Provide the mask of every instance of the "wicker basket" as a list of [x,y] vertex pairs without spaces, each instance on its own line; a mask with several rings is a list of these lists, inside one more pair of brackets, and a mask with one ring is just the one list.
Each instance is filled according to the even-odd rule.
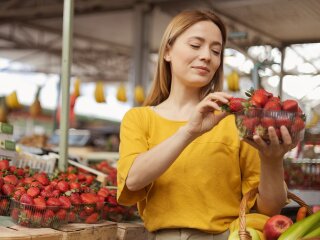
[[[240,206],[239,217],[239,225],[240,223],[239,230],[239,234],[240,240],[251,240],[252,238],[250,234],[246,229],[246,216],[247,202],[254,198],[258,192],[257,188],[251,190],[243,196]],[[307,208],[307,214],[310,215],[313,213],[311,208],[304,201],[294,194],[288,191],[287,198],[292,200],[299,204],[301,206],[303,206]]]

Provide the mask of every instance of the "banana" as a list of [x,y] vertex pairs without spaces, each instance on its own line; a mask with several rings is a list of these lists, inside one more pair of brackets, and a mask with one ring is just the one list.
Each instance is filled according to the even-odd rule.
[[118,101],[123,102],[127,102],[126,89],[124,85],[122,84],[121,83],[117,90],[117,94],[116,96],[118,100]]
[[135,99],[136,103],[140,104],[140,105],[144,102],[145,98],[144,90],[142,86],[139,85],[135,87],[134,94]]
[[41,114],[42,110],[41,104],[39,98],[41,87],[39,87],[36,94],[34,102],[32,104],[29,109],[29,112],[32,117],[35,117]]
[[94,94],[96,102],[101,103],[106,102],[104,91],[104,86],[102,81],[100,81],[96,83],[95,91]]
[[312,111],[312,116],[311,120],[307,123],[306,128],[310,128],[316,126],[318,123],[320,119],[319,115],[316,113],[318,112]]
[[232,71],[227,77],[227,83],[229,91],[238,91],[240,90],[239,83],[239,76],[237,72],[236,71]]
[[75,96],[78,96],[76,97],[80,96],[80,79],[78,78],[76,78],[74,84],[74,92]]
[[[256,213],[248,213],[250,214],[246,214],[246,226],[261,231],[263,231],[263,228],[269,217],[265,215]],[[239,229],[239,218],[238,218],[232,222],[229,227],[230,232],[232,232],[235,230]]]
[[17,109],[21,108],[21,104],[19,102],[16,91],[13,91],[11,94],[7,95],[5,99],[6,105],[7,105],[9,109]]

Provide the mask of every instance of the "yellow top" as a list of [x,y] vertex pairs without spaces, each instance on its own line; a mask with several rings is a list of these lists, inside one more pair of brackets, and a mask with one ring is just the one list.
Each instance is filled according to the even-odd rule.
[[[189,144],[164,174],[146,188],[133,192],[127,189],[125,182],[129,170],[137,155],[150,149],[174,134],[181,127],[187,122],[169,120],[160,116],[150,107],[137,107],[128,111],[122,121],[120,132],[120,158],[118,162],[118,203],[125,205],[131,205],[138,203],[139,212],[148,230],[153,231],[164,228],[193,228],[214,233],[222,232],[228,229],[230,223],[238,217],[240,202],[243,194],[253,188],[258,186],[260,169],[260,162],[257,150],[239,139],[233,115],[228,116],[210,131],[197,138]],[[254,205],[255,199],[249,203],[249,209]]]

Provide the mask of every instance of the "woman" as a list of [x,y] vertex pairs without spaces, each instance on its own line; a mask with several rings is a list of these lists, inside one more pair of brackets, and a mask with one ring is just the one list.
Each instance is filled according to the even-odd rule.
[[121,124],[120,137],[120,158],[118,164],[118,200],[120,204],[129,205],[138,203],[139,212],[147,229],[154,234],[152,239],[228,239],[228,225],[238,216],[240,202],[243,194],[258,186],[259,194],[249,205],[261,213],[269,215],[277,214],[286,203],[286,192],[283,173],[283,156],[292,146],[291,138],[285,126],[281,130],[284,142],[280,144],[274,129],[268,129],[272,144],[268,145],[259,137],[255,136],[254,141],[249,144],[240,140],[236,129],[234,116],[220,111],[220,105],[229,101],[231,95],[221,92],[223,81],[223,52],[226,40],[226,30],[220,19],[210,11],[199,11],[195,10],[182,12],[173,19],[165,31],[159,51],[159,59],[152,90],[143,107],[134,108],[127,112]]

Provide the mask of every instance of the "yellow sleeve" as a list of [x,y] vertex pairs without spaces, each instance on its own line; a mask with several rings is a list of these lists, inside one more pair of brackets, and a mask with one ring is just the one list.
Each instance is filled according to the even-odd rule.
[[146,118],[138,108],[133,108],[126,113],[122,121],[120,129],[120,138],[119,157],[117,169],[117,185],[118,189],[117,194],[117,199],[120,204],[125,205],[133,205],[145,198],[147,192],[146,188],[141,190],[132,192],[126,186],[126,180],[129,171],[134,161],[139,154],[148,150],[147,137],[147,124]]
[[[240,163],[242,183],[242,195],[243,195],[253,188],[257,188],[259,184],[260,178],[260,160],[259,156],[258,151],[247,143],[241,140],[240,145]],[[248,209],[251,209],[254,205],[256,201],[256,197],[247,203]]]

